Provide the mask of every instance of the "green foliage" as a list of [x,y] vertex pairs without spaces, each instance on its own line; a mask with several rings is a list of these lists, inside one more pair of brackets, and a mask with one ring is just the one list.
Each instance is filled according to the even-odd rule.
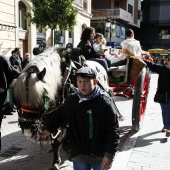
[[33,16],[31,13],[27,12],[26,14],[26,18],[28,18],[30,24],[31,23],[35,23],[37,26],[38,27],[42,26],[43,28],[46,27],[51,28],[51,30],[53,30],[57,28],[58,25],[61,30],[67,30],[72,31],[76,22],[76,17],[77,13],[76,9],[72,6],[72,2],[75,0],[31,0],[33,7],[32,6]]

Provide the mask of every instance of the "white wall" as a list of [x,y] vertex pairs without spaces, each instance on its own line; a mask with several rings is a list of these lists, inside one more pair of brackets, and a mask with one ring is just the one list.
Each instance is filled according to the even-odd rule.
[[[0,25],[0,53],[4,52],[6,54],[4,55],[9,57],[11,54],[11,49],[13,49],[16,45],[16,28],[9,30],[4,27],[6,29],[2,29],[2,25],[1,27]],[[0,24],[10,25],[11,26],[15,26],[15,1],[9,0],[1,0],[0,3]]]

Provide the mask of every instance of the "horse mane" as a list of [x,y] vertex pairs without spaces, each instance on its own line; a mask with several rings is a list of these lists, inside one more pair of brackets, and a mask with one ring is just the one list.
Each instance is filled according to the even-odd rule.
[[[38,55],[32,60],[28,64],[24,69],[22,73],[16,80],[12,85],[14,88],[14,97],[18,103],[20,103],[23,105],[28,106],[29,103],[29,108],[38,108],[42,103],[43,95],[45,91],[48,93],[49,101],[54,101],[56,96],[58,92],[58,90],[61,85],[62,78],[60,66],[60,57],[58,53],[52,49],[50,49]],[[34,66],[38,68],[37,69],[41,72],[45,67],[46,69],[46,73],[44,77],[43,81],[39,80],[37,76],[37,73],[31,73],[30,77],[28,81],[29,82],[28,87],[28,94],[26,94],[26,81],[29,71],[29,69]]]

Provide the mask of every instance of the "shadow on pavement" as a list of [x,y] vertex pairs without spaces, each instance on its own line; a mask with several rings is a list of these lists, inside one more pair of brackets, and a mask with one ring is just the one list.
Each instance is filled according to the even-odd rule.
[[118,95],[116,96],[115,96],[114,100],[115,102],[124,101],[131,100],[133,99],[128,99],[128,98],[122,95],[123,96]]
[[121,129],[119,131],[120,137],[120,142],[118,147],[118,151],[120,151],[124,143],[129,136],[129,134],[131,131],[131,126],[123,126],[119,128]]
[[163,133],[160,131],[154,131],[156,132],[152,132],[144,135],[139,136],[139,139],[136,143],[135,148],[140,147],[144,147],[150,145],[154,144],[152,143],[158,141],[161,143],[166,143],[168,141],[167,138],[160,138],[162,137],[158,138],[146,139],[144,138],[151,137],[151,136],[159,133]]

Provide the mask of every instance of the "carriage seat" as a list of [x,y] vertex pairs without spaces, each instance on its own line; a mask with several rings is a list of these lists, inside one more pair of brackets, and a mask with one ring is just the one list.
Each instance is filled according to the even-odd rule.
[[[130,83],[130,79],[138,77],[138,76],[143,68],[144,67],[146,66],[146,63],[141,59],[133,57],[129,56],[131,57],[128,57],[127,59],[116,63],[112,69],[112,66],[109,70],[111,71],[111,75],[109,72],[108,76],[109,74],[109,81],[111,81],[113,83]],[[118,65],[121,64],[121,66]]]
[[126,65],[122,65],[124,66],[114,66],[116,67],[112,66],[114,67],[109,67],[107,71],[110,72],[111,71],[115,71],[119,72],[122,71],[126,71]]
[[112,83],[121,83],[125,82],[126,77],[127,73],[127,66],[125,65],[120,66],[112,67],[108,68],[108,70],[109,82]]

